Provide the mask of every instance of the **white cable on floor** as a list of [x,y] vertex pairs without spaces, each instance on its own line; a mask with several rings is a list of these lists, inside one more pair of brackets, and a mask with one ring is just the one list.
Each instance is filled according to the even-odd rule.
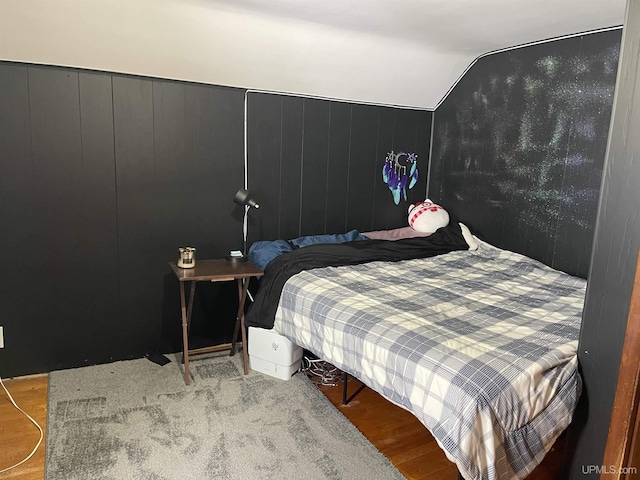
[[33,450],[28,456],[18,463],[2,470],[0,470],[0,474],[19,466],[31,458],[35,454],[43,439],[43,430],[39,424],[29,415],[17,405],[11,395],[2,381],[2,379],[0,376],[0,384],[3,388],[7,394],[10,400],[14,407],[26,416],[38,429],[40,433],[40,437],[36,445]]

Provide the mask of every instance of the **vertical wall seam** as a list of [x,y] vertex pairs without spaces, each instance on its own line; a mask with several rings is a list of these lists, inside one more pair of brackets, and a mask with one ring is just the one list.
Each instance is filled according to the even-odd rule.
[[326,176],[327,180],[325,183],[325,197],[324,214],[324,218],[323,233],[330,233],[327,230],[328,207],[329,189],[330,168],[331,146],[331,130],[332,106],[331,102],[329,105],[328,126],[327,144],[326,165]]
[[30,152],[31,174],[32,198],[36,198],[35,171],[34,159],[33,150],[33,130],[32,109],[30,83],[31,72],[31,68],[27,66],[27,93],[29,116],[29,144]]
[[436,110],[431,113],[430,138],[429,149],[428,153],[427,166],[427,171],[425,191],[425,198],[430,198],[430,189],[429,187],[430,183],[432,166],[433,156],[433,146],[434,136],[435,122]]
[[[373,189],[372,197],[374,200],[371,204],[371,222],[369,230],[373,231],[374,229],[375,210],[376,204],[375,200],[377,177],[374,173],[373,180],[372,191]],[[378,108],[376,138],[376,144],[375,151],[377,155],[380,147],[380,121],[381,113],[380,108]],[[375,173],[377,161],[377,158],[374,158],[373,163],[373,170]]]
[[283,141],[284,137],[283,133],[284,129],[284,98],[280,98],[280,129],[279,142],[280,146],[279,159],[279,177],[278,200],[279,203],[278,208],[278,236],[281,237],[282,235],[282,213],[283,191],[283,162],[284,158],[283,152],[284,148],[284,143]]
[[349,140],[347,162],[347,169],[346,194],[344,223],[343,230],[346,231],[348,223],[349,199],[350,173],[352,139],[353,117],[353,105],[351,105],[349,109]]
[[302,235],[302,221],[303,199],[303,189],[304,185],[303,181],[304,175],[304,151],[305,117],[305,112],[306,102],[303,98],[302,105],[302,120],[301,143],[300,166],[300,181],[299,210],[298,236]]
[[122,302],[121,259],[121,240],[119,228],[120,224],[119,219],[119,214],[120,210],[119,206],[118,183],[117,140],[115,103],[114,86],[114,76],[110,74],[111,96],[112,113],[111,111],[113,134],[113,156],[114,178],[115,208],[116,230],[116,251],[117,273],[117,287],[119,303]]

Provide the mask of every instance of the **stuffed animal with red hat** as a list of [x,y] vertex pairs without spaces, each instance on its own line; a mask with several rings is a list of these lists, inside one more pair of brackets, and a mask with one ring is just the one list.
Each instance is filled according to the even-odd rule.
[[448,225],[450,219],[447,211],[441,206],[432,202],[431,200],[427,200],[410,205],[408,212],[408,223],[413,229],[420,232],[431,233],[435,232],[437,229]]

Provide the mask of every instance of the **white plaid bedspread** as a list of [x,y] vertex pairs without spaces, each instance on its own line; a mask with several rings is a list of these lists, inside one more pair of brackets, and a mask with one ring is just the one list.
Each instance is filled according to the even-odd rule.
[[552,269],[536,261],[481,242],[477,251],[459,251],[431,258],[390,263],[377,262],[347,267],[331,267],[305,271],[292,277],[284,286],[273,329],[344,371],[350,373],[394,403],[412,412],[429,430],[465,479],[521,479],[533,470],[571,420],[582,387],[577,368],[577,348],[586,281]]

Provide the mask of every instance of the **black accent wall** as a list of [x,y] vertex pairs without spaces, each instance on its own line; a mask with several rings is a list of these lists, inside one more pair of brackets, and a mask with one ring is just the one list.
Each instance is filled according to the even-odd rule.
[[[407,226],[408,205],[425,199],[432,112],[349,103],[300,97],[251,92],[248,96],[248,184],[260,204],[260,210],[251,210],[249,221],[249,244],[257,240],[292,239],[303,235],[332,234],[357,229],[362,232]],[[417,153],[419,180],[397,206],[382,178],[382,168],[389,151]]]
[[617,70],[621,30],[615,30],[526,47],[481,58],[465,75],[434,114],[434,135],[428,196],[433,200],[441,203],[453,217],[462,220],[480,237],[495,245],[527,255],[555,268],[586,278],[588,271]]
[[[0,351],[0,375],[11,376],[143,356],[152,349],[171,348],[180,337],[178,283],[170,274],[168,262],[177,260],[177,247],[194,245],[200,258],[220,256],[241,242],[241,223],[231,215],[238,207],[230,201],[243,180],[243,90],[47,67],[2,63],[0,67],[0,248],[5,254],[0,266],[0,323],[4,326],[5,348]],[[201,328],[197,319],[206,315],[210,324],[233,325],[233,305],[235,286],[213,290],[212,296],[223,300],[220,307],[205,295],[213,289],[199,288],[193,334]]]
[[[244,142],[245,90],[64,68],[1,62],[0,67],[0,247],[5,259],[0,264],[0,325],[4,326],[5,348],[0,350],[0,375],[7,377],[140,357],[154,351],[173,352],[181,349],[178,285],[167,263],[177,260],[177,247],[196,246],[196,258],[219,258],[242,246],[242,208],[232,202],[235,191],[244,185]],[[247,95],[249,188],[262,206],[250,214],[250,242],[261,239],[292,238],[302,235],[405,226],[408,201],[424,200],[432,113],[252,92]],[[230,341],[238,299],[234,283],[198,284],[192,322],[192,347]],[[407,200],[395,205],[381,175],[387,152],[393,149],[418,153],[420,178]]]

